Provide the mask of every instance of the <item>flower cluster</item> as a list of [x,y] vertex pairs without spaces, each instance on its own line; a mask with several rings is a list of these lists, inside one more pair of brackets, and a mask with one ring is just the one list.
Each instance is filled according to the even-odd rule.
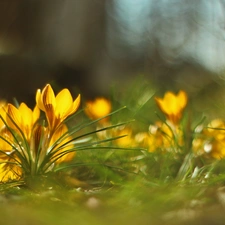
[[[158,107],[165,116],[165,120],[162,119],[150,125],[148,131],[143,131],[135,132],[131,127],[126,125],[115,128],[111,130],[98,133],[98,138],[113,137],[120,136],[124,138],[115,139],[115,144],[121,147],[140,147],[144,148],[150,152],[160,152],[183,153],[187,140],[191,142],[191,146],[189,145],[190,150],[197,156],[205,156],[220,159],[225,157],[225,122],[220,119],[213,120],[204,128],[203,124],[200,124],[194,131],[188,130],[193,133],[190,135],[192,139],[188,140],[185,136],[185,131],[187,130],[182,122],[183,114],[188,102],[188,97],[185,91],[181,90],[176,94],[172,92],[166,92],[163,98],[155,97],[155,101]],[[88,101],[86,109],[86,114],[92,119],[97,119],[104,118],[99,121],[99,125],[102,127],[109,124],[110,118],[106,117],[111,111],[112,107],[109,100],[102,98],[98,98],[93,101]]]
[[104,130],[102,131],[97,133],[98,138],[102,140],[104,139],[111,138],[115,138],[114,143],[115,144],[121,147],[134,147],[135,143],[132,135],[133,133],[132,129],[129,127],[125,125],[119,125],[112,128],[114,129],[104,129],[105,128],[112,126],[109,114],[112,113],[112,105],[110,100],[102,97],[98,97],[92,101],[87,101],[85,109],[85,112],[88,117],[93,120],[97,120],[98,124],[96,129],[98,130],[102,129]]
[[[78,148],[77,143],[84,143],[76,140],[92,134],[96,134],[94,142],[88,144],[80,145],[80,149],[90,149],[100,143],[106,143],[109,139],[118,148],[134,148],[145,149],[150,152],[172,153],[176,155],[180,153],[184,155],[184,150],[192,153],[196,156],[205,156],[213,158],[220,159],[225,157],[225,122],[220,119],[212,120],[205,128],[202,123],[194,130],[189,129],[189,139],[187,139],[187,124],[183,122],[184,112],[188,102],[188,97],[185,91],[180,91],[176,94],[172,92],[166,92],[163,98],[155,97],[155,102],[165,117],[149,125],[148,131],[133,129],[131,125],[125,122],[121,122],[115,125],[111,121],[111,115],[113,115],[111,101],[103,97],[87,102],[84,111],[89,118],[94,121],[88,122],[86,126],[96,124],[96,130],[87,133],[75,138],[74,135],[78,129],[68,129],[66,122],[67,118],[76,113],[80,104],[80,94],[74,100],[68,89],[63,89],[56,96],[52,88],[48,83],[42,90],[37,90],[36,95],[36,105],[32,110],[23,102],[18,106],[4,102],[0,102],[0,182],[4,182],[23,179],[30,176],[42,175],[50,172],[54,172],[61,165],[72,161]],[[110,143],[109,148],[113,147]]]
[[[21,103],[18,108],[12,104],[5,104],[1,106],[0,113],[1,117],[0,128],[0,181],[3,182],[11,180],[17,180],[25,177],[29,175],[35,175],[44,174],[53,170],[56,165],[72,160],[75,154],[73,140],[64,121],[68,117],[76,112],[80,104],[80,94],[74,101],[68,89],[64,89],[55,96],[54,92],[51,85],[47,84],[42,91],[37,89],[36,98],[36,105],[32,111],[25,103]],[[47,123],[41,117],[41,111],[43,110]]]
[[203,128],[201,125],[196,128],[196,137],[193,141],[193,149],[196,154],[201,155],[212,157],[216,159],[221,159],[225,157],[225,122],[221,119],[213,119],[207,126]]
[[[144,146],[151,152],[157,151],[168,152],[174,152],[172,153],[182,152],[184,148],[185,142],[191,141],[184,138],[185,133],[184,132],[185,128],[181,121],[183,113],[188,101],[187,93],[181,90],[177,95],[171,92],[166,92],[163,98],[155,98],[156,103],[160,110],[164,113],[166,117],[166,121],[157,121],[156,123],[149,126],[149,131],[147,132],[141,133],[137,136],[140,143]],[[221,159],[225,157],[225,122],[221,119],[214,119],[205,127],[201,123],[194,131],[188,130],[191,132],[190,136],[192,137],[191,142],[190,150],[197,156],[212,157],[210,158]]]
[[[184,91],[180,91],[177,96],[171,92],[166,93],[163,99],[159,98],[155,98],[156,103],[162,111],[166,116],[167,120],[165,122],[161,121],[157,121],[156,123],[149,126],[149,130],[146,132],[134,132],[131,127],[126,125],[117,127],[107,132],[105,131],[98,134],[100,138],[111,137],[115,137],[119,136],[124,138],[116,139],[115,144],[121,147],[141,147],[146,149],[150,152],[155,152],[156,150],[165,151],[179,151],[179,147],[183,145],[183,133],[179,123],[182,117],[182,113],[187,104],[187,95]],[[108,125],[109,123],[109,117],[105,117],[111,112],[111,105],[109,100],[102,98],[98,98],[93,101],[88,101],[86,108],[86,114],[91,118],[97,119],[103,117],[105,118],[99,121],[101,126]]]

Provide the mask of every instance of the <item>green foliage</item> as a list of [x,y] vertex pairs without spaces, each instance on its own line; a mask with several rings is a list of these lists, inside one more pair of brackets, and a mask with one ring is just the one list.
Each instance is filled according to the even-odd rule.
[[[207,122],[204,113],[195,112],[190,105],[183,111],[181,119],[175,118],[176,124],[170,121],[171,116],[156,107],[154,90],[150,86],[148,82],[139,81],[122,93],[113,93],[111,98],[113,109],[111,113],[94,120],[88,119],[85,113],[85,107],[76,114],[66,119],[68,130],[55,141],[51,146],[50,152],[43,161],[41,165],[33,164],[44,173],[35,173],[23,179],[1,183],[0,188],[1,193],[0,198],[3,202],[2,212],[6,212],[0,219],[6,219],[8,211],[4,209],[8,206],[13,210],[17,209],[14,217],[28,225],[33,218],[38,220],[37,224],[74,224],[74,220],[77,224],[149,224],[149,221],[153,224],[201,224],[201,221],[205,222],[209,216],[204,215],[203,211],[211,215],[212,223],[217,222],[217,218],[224,219],[222,211],[224,204],[225,164],[223,156],[223,145],[225,138],[223,120],[212,120]],[[28,175],[32,156],[29,152],[30,146],[19,124],[14,124],[21,135],[17,136],[15,132],[2,117],[3,122],[18,145],[27,152],[19,151],[15,148],[21,158],[19,162]],[[72,160],[63,162],[48,171],[60,158],[72,152],[77,152]],[[73,147],[61,152],[69,143],[73,143]],[[13,224],[13,220],[8,217],[8,224]],[[106,124],[102,123],[103,119],[107,119]],[[39,155],[41,150],[39,145],[38,149]],[[15,147],[10,141],[10,146]],[[7,138],[1,137],[7,142]],[[57,143],[63,143],[60,147]]]

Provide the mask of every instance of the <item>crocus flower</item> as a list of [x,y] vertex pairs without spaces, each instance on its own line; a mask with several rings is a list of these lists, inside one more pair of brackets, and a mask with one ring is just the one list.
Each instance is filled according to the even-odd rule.
[[1,120],[0,118],[0,130],[3,129],[4,129],[5,125],[4,121],[2,120],[6,120],[7,105],[7,103],[5,101],[1,100],[0,101],[0,114],[2,118]]
[[37,90],[36,97],[37,106],[43,111],[44,111],[48,122],[49,127],[52,132],[56,130],[63,121],[69,116],[76,112],[80,104],[80,94],[74,101],[68,89],[64,89],[61,91],[55,96],[54,92],[50,84],[47,84],[42,91],[39,89]]
[[163,98],[160,98],[156,97],[155,100],[157,104],[160,109],[166,116],[168,120],[172,123],[176,125],[180,120],[182,116],[182,113],[187,104],[187,100],[188,100],[186,92],[185,92],[181,90],[177,95],[171,92],[166,92]]
[[[51,151],[55,152],[54,156],[51,158],[56,159],[56,164],[58,164],[70,161],[74,158],[75,154],[75,151],[67,152],[68,151],[73,149],[74,148],[74,144],[70,141],[72,141],[72,137],[67,135],[65,135],[68,131],[68,129],[66,125],[64,123],[63,125],[59,127],[52,137],[50,142],[49,147],[55,145],[54,149]],[[63,136],[65,136],[59,141],[57,140]],[[60,143],[57,143],[58,142]]]
[[[112,108],[111,102],[107,99],[102,97],[98,97],[100,98],[97,98],[93,101],[89,101],[86,103],[86,107],[85,112],[89,118],[94,120],[106,116],[111,112]],[[106,117],[99,121],[100,123],[104,123],[108,121],[108,117]]]
[[[4,182],[16,180],[20,180],[22,175],[22,170],[18,163],[12,158],[6,157],[1,157],[0,164],[0,182]],[[6,161],[7,159],[7,162],[3,162]]]
[[198,155],[202,155],[202,154],[210,156],[214,158],[219,159],[225,158],[225,122],[221,119],[214,119],[208,124],[207,128],[203,129],[200,137],[194,139],[192,145],[193,145],[193,149]]
[[[21,133],[22,132],[28,142],[30,141],[31,134],[35,123],[36,123],[39,118],[40,114],[40,111],[38,107],[36,105],[33,111],[24,103],[21,103],[19,107],[20,108],[17,108],[13,105],[9,103],[8,105],[8,109],[7,113],[8,113],[6,118],[7,124],[19,134],[22,135]],[[21,132],[19,131],[20,128]]]

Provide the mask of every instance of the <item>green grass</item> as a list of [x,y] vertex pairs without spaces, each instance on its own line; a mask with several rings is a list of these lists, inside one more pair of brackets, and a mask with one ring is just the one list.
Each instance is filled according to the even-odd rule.
[[[81,136],[89,132],[97,144],[77,151],[71,166],[61,165],[65,169],[56,172],[27,178],[21,181],[5,183],[0,185],[0,223],[8,225],[12,224],[23,225],[29,224],[36,225],[63,224],[70,225],[74,224],[83,225],[88,224],[99,225],[109,224],[152,225],[201,224],[218,225],[224,223],[225,191],[225,160],[214,159],[208,155],[194,155],[192,149],[192,141],[196,136],[195,127],[200,124],[206,127],[211,118],[202,119],[206,112],[197,112],[190,101],[189,106],[184,114],[181,125],[184,136],[184,142],[181,147],[177,140],[170,151],[159,149],[154,152],[149,152],[142,146],[117,146],[115,137],[111,137],[113,142],[103,142],[97,140],[96,123],[88,122],[86,117],[82,112],[68,121],[68,125],[87,123],[84,127],[85,132],[76,134]],[[154,101],[155,91],[148,82],[138,81],[124,92],[118,92],[112,91],[112,101],[114,110],[127,106],[122,110],[111,115],[112,126],[123,123],[120,127],[127,126],[133,131],[133,137],[139,132],[144,132],[148,130],[149,125],[160,119],[164,121],[165,117],[156,106]],[[111,130],[107,128],[107,133]]]

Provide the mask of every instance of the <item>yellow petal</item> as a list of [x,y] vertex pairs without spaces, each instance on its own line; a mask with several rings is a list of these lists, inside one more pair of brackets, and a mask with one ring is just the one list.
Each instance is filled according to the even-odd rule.
[[[33,130],[31,140],[31,144],[30,142],[31,149],[35,156],[36,156],[36,153],[37,155],[38,150],[42,144],[43,140],[42,140],[45,129],[46,128],[40,125],[37,125]],[[42,150],[42,153],[47,153],[45,152],[44,151],[44,147]]]
[[54,141],[57,141],[61,136],[65,134],[68,130],[67,126],[64,124],[62,124],[57,130],[54,134],[52,138]]
[[155,98],[156,104],[157,104],[161,111],[164,111],[162,112],[166,113],[166,109],[164,109],[163,99],[156,97]]
[[68,89],[62,89],[64,90],[60,91],[56,97],[56,104],[55,114],[61,118],[65,117],[69,115],[72,107],[73,101],[72,97]]
[[165,95],[163,103],[164,110],[169,114],[173,114],[175,113],[176,115],[177,111],[179,111],[178,106],[180,105],[177,105],[177,99],[175,95],[171,92],[167,92]]
[[0,114],[3,119],[4,120],[0,119],[0,130],[5,126],[5,122],[4,124],[3,120],[7,121],[6,120],[7,115],[6,117],[8,109],[5,107],[4,108],[0,108]]
[[13,149],[12,145],[8,143],[13,143],[14,141],[12,134],[6,127],[5,127],[1,129],[0,134],[2,138],[3,136],[3,140],[1,137],[0,142],[0,148],[2,151],[9,152]]
[[56,105],[56,101],[54,92],[52,88],[48,83],[43,90],[42,92],[41,99],[43,103],[45,110],[45,111],[49,110],[50,107],[52,110],[52,108],[55,109]]
[[50,85],[48,83],[44,88],[41,95],[41,99],[44,106],[44,109],[48,123],[50,127],[50,129],[54,129],[55,125],[55,113],[54,111],[56,106],[56,102],[55,95]]
[[[22,172],[21,167],[19,167],[19,166],[15,164],[5,163],[0,163],[0,182],[5,182],[9,181],[18,180],[21,178]],[[9,161],[13,161],[15,160],[9,159]]]
[[[64,146],[63,145],[72,139],[73,138],[69,136],[64,138],[59,142],[61,143],[58,143],[55,149],[60,148],[55,154],[56,157],[58,157],[57,155],[62,153],[61,157],[55,162],[58,164],[63,162],[67,162],[72,160],[75,155],[75,152],[73,152],[67,153],[63,155],[63,151],[64,152],[73,148],[75,146],[71,143]],[[64,123],[63,125],[59,127],[52,137],[50,144],[50,146],[54,144],[58,139],[68,131],[68,129]],[[62,145],[63,147],[61,148]]]
[[9,119],[7,116],[7,121],[9,126],[13,128],[17,128],[16,127],[12,121],[13,120],[17,125],[18,126],[20,127],[21,125],[21,116],[19,111],[16,107],[9,103],[8,106],[8,114],[10,117]]
[[185,92],[181,90],[180,90],[178,94],[178,100],[181,108],[185,108],[186,107],[188,98],[186,92]]
[[21,125],[25,127],[23,128],[30,129],[31,129],[31,127],[33,124],[33,114],[31,109],[29,108],[28,107],[25,103],[21,103],[19,107],[19,109],[21,117],[21,123],[22,123]]
[[158,106],[165,115],[166,115],[167,119],[176,124],[180,119],[181,118],[183,109],[186,107],[187,103],[187,94],[183,91],[182,90],[176,95],[171,92],[166,92],[163,99],[161,98],[157,98],[156,96],[155,100]]
[[41,95],[41,91],[39,88],[36,93],[36,103],[39,108],[43,111],[45,111],[45,108],[42,101]]
[[80,105],[81,97],[79,93],[78,97],[74,100],[71,111],[70,115],[71,114],[75,113]]
[[38,107],[36,106],[38,105],[36,105],[33,111],[32,115],[33,119],[33,123],[37,123],[35,122],[39,119],[40,115],[40,111]]

